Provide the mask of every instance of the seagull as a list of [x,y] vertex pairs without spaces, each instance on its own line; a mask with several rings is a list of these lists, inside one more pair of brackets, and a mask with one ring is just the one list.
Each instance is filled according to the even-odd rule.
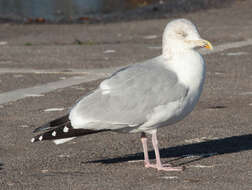
[[[86,95],[74,105],[67,115],[54,120],[34,130],[34,132],[42,132],[30,140],[33,142],[47,140],[53,140],[55,144],[61,144],[71,140],[77,137],[107,131],[112,131],[126,133],[140,133],[144,156],[144,163],[145,167],[166,171],[182,171],[185,167],[173,167],[170,165],[161,163],[157,137],[157,129],[163,127],[167,127],[171,128],[171,125],[180,121],[188,115],[193,109],[198,101],[202,91],[204,82],[206,69],[204,60],[197,50],[200,46],[211,50],[213,48],[210,42],[201,38],[195,25],[190,21],[186,19],[175,19],[167,24],[163,33],[162,46],[162,54],[151,59],[122,68],[100,83],[96,89]],[[147,134],[152,135],[152,143],[156,158],[156,164],[150,163],[147,146]]]

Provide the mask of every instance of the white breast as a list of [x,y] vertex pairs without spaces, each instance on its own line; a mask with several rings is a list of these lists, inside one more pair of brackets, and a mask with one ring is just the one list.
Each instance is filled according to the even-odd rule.
[[183,52],[183,56],[179,55],[180,56],[174,56],[171,61],[166,65],[167,69],[173,70],[177,75],[180,82],[185,85],[189,89],[186,98],[173,102],[171,102],[166,105],[161,105],[155,108],[153,113],[145,124],[138,129],[145,131],[151,130],[150,131],[157,127],[166,126],[177,122],[181,120],[191,112],[195,106],[198,101],[203,88],[203,86],[205,75],[205,64],[203,59],[199,53],[193,50],[187,52]]
[[204,61],[202,57],[197,51],[193,50],[187,50],[180,54],[179,53],[175,54],[174,55],[172,59],[166,66],[169,69],[173,70],[177,74],[180,81],[182,83],[189,87],[190,87],[190,89],[194,88],[198,89],[200,86],[203,81],[204,83],[205,73],[205,65]]
[[192,111],[198,101],[202,91],[205,77],[205,63],[202,57],[197,51],[193,50],[183,51],[183,55],[175,54],[175,55],[170,63],[168,67],[177,73],[179,80],[179,81],[189,88],[189,90],[187,96],[187,97],[183,100],[182,105],[183,103],[181,112],[176,120],[180,120],[182,119]]

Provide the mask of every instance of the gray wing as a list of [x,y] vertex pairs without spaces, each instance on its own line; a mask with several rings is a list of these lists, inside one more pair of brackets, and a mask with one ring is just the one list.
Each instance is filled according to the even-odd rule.
[[[155,107],[184,98],[187,93],[188,88],[179,83],[178,79],[175,73],[165,68],[160,62],[163,58],[158,57],[146,62],[127,67],[117,72],[107,79],[102,82],[99,87],[91,94],[85,97],[75,105],[70,113],[70,119],[73,120],[79,117],[85,118],[84,120],[112,125],[108,128],[115,129],[131,126],[137,126],[145,123],[147,119],[147,115],[151,113]],[[97,129],[102,129],[104,125],[99,125]]]

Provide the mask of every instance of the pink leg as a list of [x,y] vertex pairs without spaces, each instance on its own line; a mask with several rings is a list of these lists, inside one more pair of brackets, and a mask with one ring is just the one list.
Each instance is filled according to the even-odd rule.
[[152,135],[152,142],[155,153],[156,159],[156,163],[155,168],[159,169],[157,170],[172,171],[183,171],[184,169],[184,167],[173,167],[162,165],[160,158],[159,150],[158,145],[157,136],[156,132],[157,134],[156,130]]
[[145,167],[148,167],[150,164],[148,153],[147,146],[147,138],[144,132],[143,134],[142,132],[141,136],[141,140],[143,147],[144,154],[144,158],[145,160],[144,161]]
[[144,163],[145,167],[150,168],[150,167],[155,168],[156,168],[156,165],[154,164],[150,164],[148,153],[147,144],[147,138],[144,132],[143,134],[142,132],[141,137],[141,141],[143,146],[144,156]]

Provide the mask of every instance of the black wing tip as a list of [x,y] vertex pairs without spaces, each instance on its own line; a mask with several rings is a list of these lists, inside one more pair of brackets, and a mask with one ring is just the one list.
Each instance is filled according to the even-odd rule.
[[[47,131],[41,134],[34,137],[30,140],[33,143],[38,141],[49,140],[55,140],[61,138],[62,135],[63,137],[62,133],[67,133],[69,130],[70,129],[66,126],[61,126],[57,128],[49,131]],[[34,132],[38,132],[43,131],[51,128],[49,127],[51,126],[47,127],[43,127],[42,125],[42,127],[35,129]],[[59,137],[58,134],[58,133],[60,133]]]
[[65,115],[56,119],[53,120],[37,128],[32,132],[35,133],[43,131],[46,131],[52,128],[56,128],[66,124],[69,122],[69,114],[68,114],[66,115]]
[[[69,122],[68,125],[61,126],[57,128],[51,130],[43,133],[34,137],[30,140],[32,144],[33,143],[39,141],[50,140],[54,140],[68,138],[77,137],[92,134],[100,132],[108,131],[110,130],[103,130],[95,131],[97,130],[80,129],[76,129],[72,128],[71,124]],[[38,129],[37,131],[39,131]]]

